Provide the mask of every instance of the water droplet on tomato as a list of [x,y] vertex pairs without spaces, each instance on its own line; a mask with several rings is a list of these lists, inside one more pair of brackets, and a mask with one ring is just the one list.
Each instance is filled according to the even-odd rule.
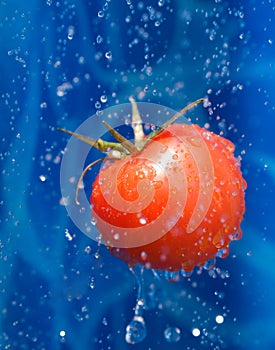
[[193,272],[194,271],[185,271],[183,268],[180,272],[183,277],[186,278],[192,277],[191,276]]
[[147,258],[147,253],[143,251],[142,250],[141,255],[142,260],[146,260]]
[[202,143],[200,138],[188,137],[186,139],[192,146],[197,147],[201,147],[201,145]]
[[217,259],[214,258],[210,259],[205,263],[203,267],[205,270],[209,270],[211,269],[215,266],[216,260]]
[[239,240],[242,236],[241,230],[240,232],[238,232],[234,234],[230,235],[230,239],[233,240]]
[[162,184],[163,186],[163,181],[154,181],[153,184],[155,189],[157,189],[161,188]]
[[178,155],[176,154],[175,153],[172,157],[172,159],[177,160],[178,159]]
[[140,224],[145,225],[147,222],[146,218],[142,217],[139,219]]
[[120,236],[119,233],[115,233],[113,236],[115,240],[119,240]]
[[167,281],[171,282],[175,282],[179,281],[180,277],[180,275],[178,271],[166,271],[166,269],[164,272],[164,276]]

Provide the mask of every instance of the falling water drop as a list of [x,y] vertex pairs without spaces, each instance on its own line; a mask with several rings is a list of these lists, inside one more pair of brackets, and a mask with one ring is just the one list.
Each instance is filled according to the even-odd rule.
[[146,325],[143,317],[141,316],[135,316],[126,328],[126,332],[125,339],[127,343],[132,344],[136,344],[141,342],[145,338],[147,334]]
[[135,308],[135,314],[131,322],[127,325],[126,330],[125,338],[127,343],[131,344],[135,344],[143,341],[147,334],[146,324],[142,315],[145,306],[144,288],[144,283],[143,276],[144,268],[140,265],[136,265],[130,269],[138,284],[138,289],[137,302]]

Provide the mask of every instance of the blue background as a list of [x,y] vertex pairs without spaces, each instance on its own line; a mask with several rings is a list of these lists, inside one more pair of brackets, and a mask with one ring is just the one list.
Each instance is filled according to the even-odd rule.
[[[10,1],[0,2],[0,138],[1,142],[0,255],[0,349],[189,349],[261,349],[270,350],[275,348],[275,272],[274,208],[273,204],[275,175],[274,138],[275,81],[274,76],[275,49],[274,26],[275,4],[273,0],[222,1],[114,1]],[[214,275],[204,271],[178,283],[156,281],[152,275],[146,275],[147,284],[154,283],[158,291],[155,300],[161,307],[143,312],[147,327],[147,338],[141,343],[132,346],[125,342],[125,328],[132,318],[137,290],[135,280],[124,263],[111,256],[104,247],[99,247],[84,235],[71,223],[64,206],[60,205],[59,173],[60,161],[67,138],[56,132],[57,125],[73,130],[98,109],[126,102],[131,94],[139,101],[160,103],[177,110],[201,96],[207,96],[211,102],[211,109],[198,108],[190,114],[191,119],[202,126],[208,121],[211,131],[220,132],[236,144],[236,155],[242,155],[242,169],[248,184],[246,195],[247,206],[242,240],[232,244],[230,258],[218,261]],[[175,343],[168,343],[162,332],[169,326],[181,328],[181,339]],[[216,324],[215,316],[224,314],[224,323]],[[202,330],[199,338],[192,335],[193,327]],[[67,228],[73,239],[69,241],[65,234]],[[64,329],[65,337],[59,336]]]

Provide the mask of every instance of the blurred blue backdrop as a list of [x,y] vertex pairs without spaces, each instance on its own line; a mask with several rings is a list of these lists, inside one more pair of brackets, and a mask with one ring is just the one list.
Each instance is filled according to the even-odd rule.
[[[275,80],[274,74],[275,50],[274,1],[177,0],[139,1],[132,0],[82,1],[71,0],[19,1],[0,1],[0,114],[1,165],[0,232],[0,349],[86,349],[177,349],[256,349],[271,350],[275,348],[275,284],[274,193],[275,173],[274,138]],[[57,125],[73,130],[96,111],[120,103],[126,103],[130,94],[140,101],[160,103],[177,110],[199,97],[207,96],[212,105],[207,109],[198,108],[189,115],[202,126],[207,122],[213,131],[221,133],[234,142],[237,155],[241,155],[243,173],[248,183],[246,216],[243,225],[243,240],[233,243],[230,258],[217,261],[217,269],[209,273],[204,271],[178,283],[155,280],[152,275],[145,278],[157,287],[156,308],[144,312],[148,337],[141,343],[132,346],[125,342],[125,328],[132,318],[137,290],[136,283],[127,266],[85,236],[72,224],[62,203],[59,182],[60,161],[67,138],[56,132]],[[166,327],[177,327],[182,331],[178,342],[168,342],[164,335]],[[224,315],[224,321],[221,325],[215,321],[216,315]],[[201,331],[197,338],[191,333],[195,327]]]

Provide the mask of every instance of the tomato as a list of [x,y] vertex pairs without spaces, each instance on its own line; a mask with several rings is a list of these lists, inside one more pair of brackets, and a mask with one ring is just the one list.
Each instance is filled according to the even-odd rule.
[[[150,139],[141,150],[132,153],[123,159],[111,161],[101,168],[100,172],[93,184],[90,200],[92,208],[92,216],[97,220],[97,228],[111,253],[131,266],[138,264],[158,270],[178,271],[182,269],[187,272],[192,271],[195,266],[202,266],[217,256],[227,257],[230,241],[240,239],[242,234],[240,226],[245,210],[244,190],[246,189],[246,183],[241,174],[239,161],[234,157],[234,145],[229,141],[196,125],[172,124]],[[210,163],[212,173],[210,175],[203,163]]]
[[200,99],[190,104],[177,113],[159,128],[145,136],[140,115],[134,99],[130,98],[132,109],[132,123],[134,135],[134,144],[105,122],[103,123],[118,142],[110,142],[100,139],[96,140],[64,129],[59,129],[87,143],[107,155],[107,157],[98,159],[85,168],[78,182],[76,193],[76,201],[78,205],[78,193],[79,185],[87,171],[99,161],[105,162],[93,184],[90,198],[93,220],[104,242],[112,254],[132,266],[140,264],[146,267],[158,270],[191,272],[196,266],[212,267],[216,256],[224,257],[228,255],[230,242],[241,238],[242,232],[240,227],[245,210],[245,195],[246,183],[242,176],[239,160],[234,156],[234,145],[224,138],[196,125],[184,124],[172,124],[183,114],[204,100]]

